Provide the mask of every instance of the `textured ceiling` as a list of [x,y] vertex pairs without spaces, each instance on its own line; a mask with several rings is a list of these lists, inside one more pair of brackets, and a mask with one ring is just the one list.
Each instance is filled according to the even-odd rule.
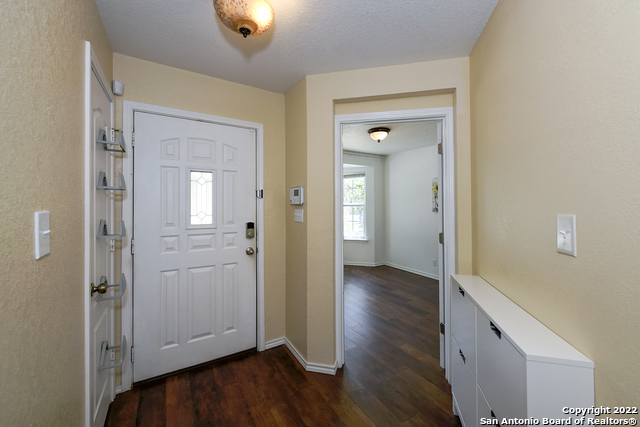
[[[373,124],[364,124],[344,125],[342,134],[343,144],[344,151],[366,153],[378,155],[387,155],[410,150],[426,147],[437,143],[437,120],[429,121],[395,122],[381,122]],[[379,143],[371,138],[367,131],[371,128],[380,126],[389,128],[390,132],[388,136]]]
[[487,22],[498,0],[269,0],[275,10],[275,21],[271,28],[262,35],[244,38],[228,29],[218,20],[211,0],[96,0],[99,10],[114,52],[275,92],[285,93],[306,75],[468,56]]

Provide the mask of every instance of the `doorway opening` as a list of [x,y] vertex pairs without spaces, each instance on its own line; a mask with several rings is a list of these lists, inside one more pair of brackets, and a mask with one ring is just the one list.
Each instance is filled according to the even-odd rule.
[[[345,339],[344,332],[344,265],[377,266],[386,265],[439,280],[439,318],[442,325],[448,324],[449,290],[448,276],[455,272],[455,235],[453,137],[453,107],[443,108],[335,115],[335,175],[336,306],[336,356],[339,367],[344,364]],[[440,336],[440,364],[448,374],[449,335],[446,326]],[[369,128],[383,126],[391,129],[390,134],[398,136],[379,143],[371,139],[367,132]],[[444,233],[444,244],[438,244],[438,233]]]

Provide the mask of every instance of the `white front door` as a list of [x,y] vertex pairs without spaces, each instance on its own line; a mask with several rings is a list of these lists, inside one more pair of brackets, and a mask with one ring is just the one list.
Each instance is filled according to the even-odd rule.
[[[94,57],[92,65],[90,48],[87,44],[88,90],[88,136],[85,149],[86,153],[86,241],[86,297],[85,306],[87,351],[86,370],[86,424],[91,427],[104,425],[109,405],[114,396],[114,369],[99,370],[103,342],[107,342],[114,347],[113,324],[113,300],[98,301],[99,293],[91,293],[90,285],[98,286],[103,276],[109,279],[109,284],[113,283],[113,257],[110,239],[97,238],[99,222],[105,220],[111,234],[114,223],[113,214],[113,192],[96,188],[99,173],[104,172],[111,180],[114,170],[112,158],[113,154],[104,150],[103,144],[96,144],[100,130],[107,140],[111,141],[113,102],[107,89],[103,88],[101,81],[109,88]],[[106,349],[103,366],[112,365],[111,351]]]
[[256,130],[136,111],[134,117],[134,262],[133,303],[135,360],[134,365],[134,381],[140,381],[256,347],[256,263],[255,258],[256,238],[248,236],[247,229],[256,223]]

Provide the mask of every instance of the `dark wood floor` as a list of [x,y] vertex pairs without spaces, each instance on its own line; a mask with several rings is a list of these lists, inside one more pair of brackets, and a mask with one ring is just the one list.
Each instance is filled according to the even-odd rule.
[[459,419],[452,414],[450,388],[439,365],[438,306],[438,287],[435,281],[388,267],[345,267],[345,366],[334,376],[305,372],[285,346],[261,352],[251,351],[159,379],[135,385],[131,391],[117,395],[110,408],[106,425],[122,427],[133,426],[399,426],[460,426]]

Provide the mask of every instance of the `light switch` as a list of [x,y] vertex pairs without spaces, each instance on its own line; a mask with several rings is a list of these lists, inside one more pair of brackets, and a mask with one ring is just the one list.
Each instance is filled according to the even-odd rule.
[[563,215],[559,214],[557,217],[557,251],[559,252],[577,257],[576,246],[576,219],[575,215]]
[[295,209],[294,216],[294,221],[297,222],[303,222],[303,209]]
[[50,253],[50,213],[47,211],[35,212],[35,258],[39,259]]

